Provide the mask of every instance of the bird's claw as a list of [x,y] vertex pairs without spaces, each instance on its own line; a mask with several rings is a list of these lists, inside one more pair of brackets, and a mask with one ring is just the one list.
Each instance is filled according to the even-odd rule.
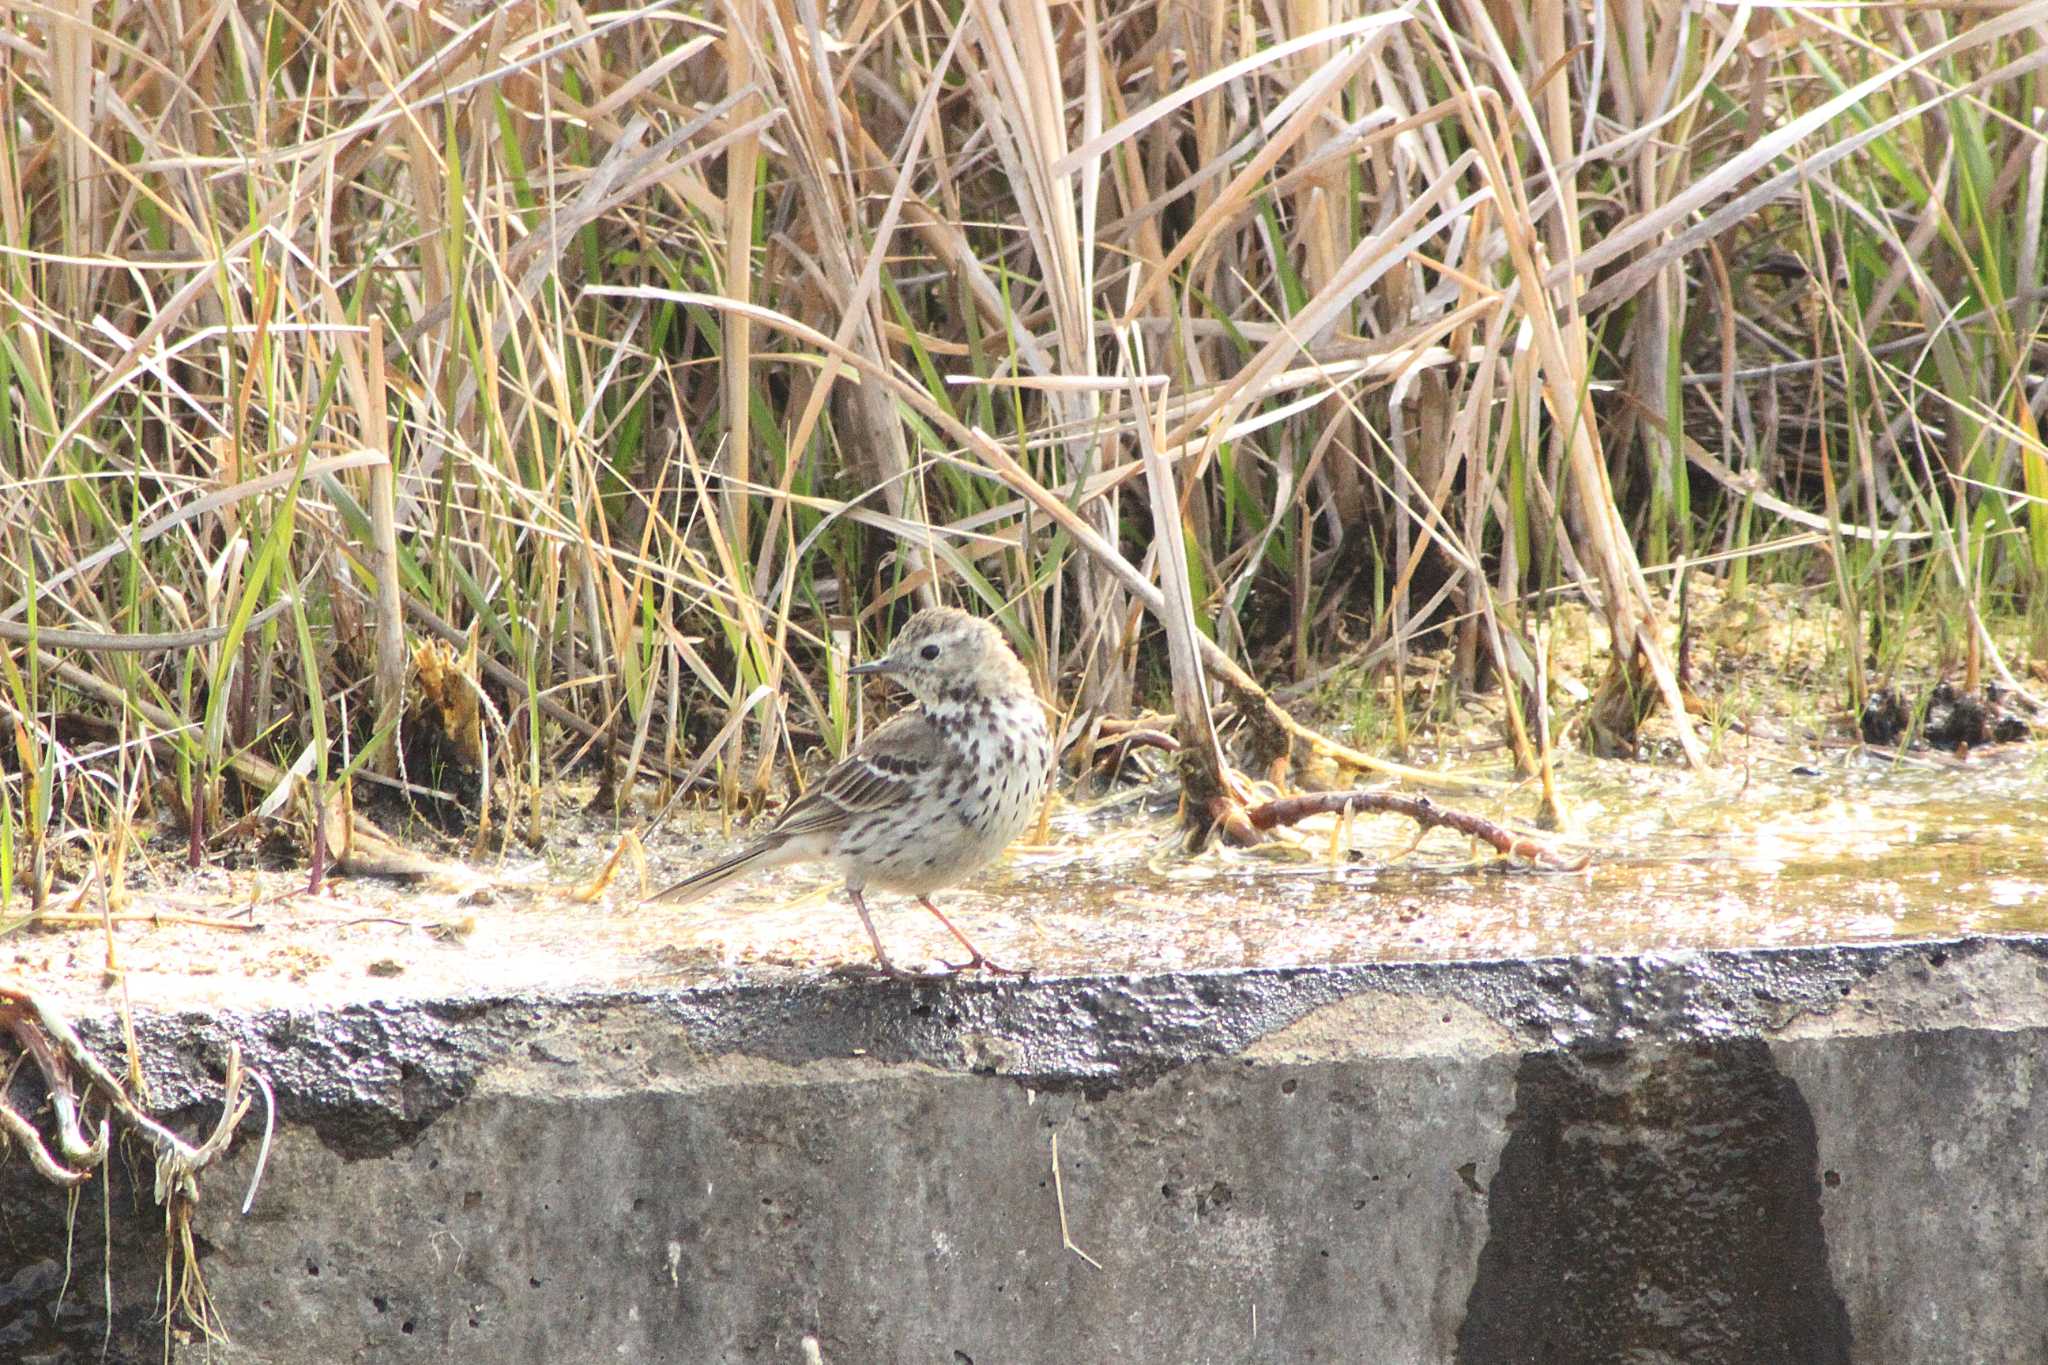
[[942,964],[954,975],[970,970],[983,970],[995,975],[1023,977],[1029,974],[1029,968],[1014,968],[999,963],[978,952],[966,962],[958,963],[942,960]]

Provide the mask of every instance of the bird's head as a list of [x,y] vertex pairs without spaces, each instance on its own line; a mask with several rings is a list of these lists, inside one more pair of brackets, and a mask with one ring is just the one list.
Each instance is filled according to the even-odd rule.
[[903,626],[884,655],[849,669],[853,675],[884,674],[895,679],[929,708],[973,703],[989,697],[1032,694],[1028,674],[996,626],[952,607],[931,607],[918,612]]

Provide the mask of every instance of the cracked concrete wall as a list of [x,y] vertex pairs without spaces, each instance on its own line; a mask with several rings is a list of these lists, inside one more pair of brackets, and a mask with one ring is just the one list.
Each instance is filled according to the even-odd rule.
[[[2048,945],[2003,941],[978,984],[941,990],[807,983],[577,998],[361,1003],[331,1011],[138,1021],[155,1089],[199,1120],[227,1038],[279,1079],[283,1122],[253,1214],[236,1211],[254,1156],[253,1125],[208,1186],[197,1227],[201,1264],[231,1344],[174,1348],[175,1359],[241,1362],[569,1361],[802,1362],[809,1337],[828,1363],[1102,1361],[1676,1362],[2048,1360],[2045,1095],[2032,1082],[2048,1029]],[[111,1360],[161,1360],[161,1219],[127,1173],[111,1182],[111,1263],[95,1197],[83,1200],[64,1293],[64,1198],[36,1186],[17,1158],[0,1167],[0,1360],[97,1360],[107,1324],[102,1273],[114,1282]],[[1055,1134],[1069,1235],[1063,1246],[1051,1159]]]

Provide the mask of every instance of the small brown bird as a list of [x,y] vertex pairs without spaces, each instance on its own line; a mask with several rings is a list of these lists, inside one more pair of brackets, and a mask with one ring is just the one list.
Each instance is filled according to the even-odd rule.
[[[660,893],[655,900],[686,903],[753,871],[825,859],[837,864],[884,973],[902,979],[942,977],[968,969],[1012,972],[988,959],[929,899],[929,892],[954,884],[996,858],[1038,813],[1050,779],[1053,753],[1044,713],[1021,663],[995,626],[955,609],[935,606],[913,615],[882,657],[848,670],[854,674],[887,674],[908,689],[920,705],[886,722],[788,808],[767,834],[747,848]],[[892,962],[882,947],[863,898],[869,887],[912,894],[962,943],[971,958],[940,973],[909,973]]]

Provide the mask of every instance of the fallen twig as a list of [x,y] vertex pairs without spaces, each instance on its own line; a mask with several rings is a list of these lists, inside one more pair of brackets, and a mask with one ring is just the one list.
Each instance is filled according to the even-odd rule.
[[145,923],[155,925],[177,925],[244,932],[261,931],[265,926],[262,922],[228,920],[175,912],[126,912],[104,916],[93,913],[46,911],[34,915],[27,921],[28,927],[51,926],[97,926],[103,924]]
[[1340,813],[1348,808],[1359,813],[1387,813],[1404,815],[1426,828],[1451,828],[1489,844],[1506,857],[1520,858],[1561,871],[1580,871],[1590,865],[1590,854],[1568,854],[1478,815],[1437,805],[1428,797],[1366,791],[1312,793],[1279,798],[1245,810],[1245,818],[1251,827],[1261,832],[1323,814]]
[[1136,749],[1154,748],[1175,756],[1183,749],[1180,740],[1167,729],[1159,728],[1155,720],[1171,725],[1170,718],[1132,718],[1101,717],[1082,737],[1079,746],[1084,756],[1081,766],[1090,769],[1100,768],[1112,772],[1120,771]]
[[89,1171],[70,1168],[59,1161],[44,1146],[41,1135],[30,1122],[0,1099],[0,1133],[13,1137],[24,1148],[34,1169],[47,1180],[63,1186],[74,1186],[88,1178]]
[[609,885],[622,861],[630,854],[640,873],[642,895],[647,891],[646,859],[644,849],[638,837],[631,830],[624,832],[611,856],[595,876],[588,881],[569,890],[568,899],[577,904],[594,904]]

